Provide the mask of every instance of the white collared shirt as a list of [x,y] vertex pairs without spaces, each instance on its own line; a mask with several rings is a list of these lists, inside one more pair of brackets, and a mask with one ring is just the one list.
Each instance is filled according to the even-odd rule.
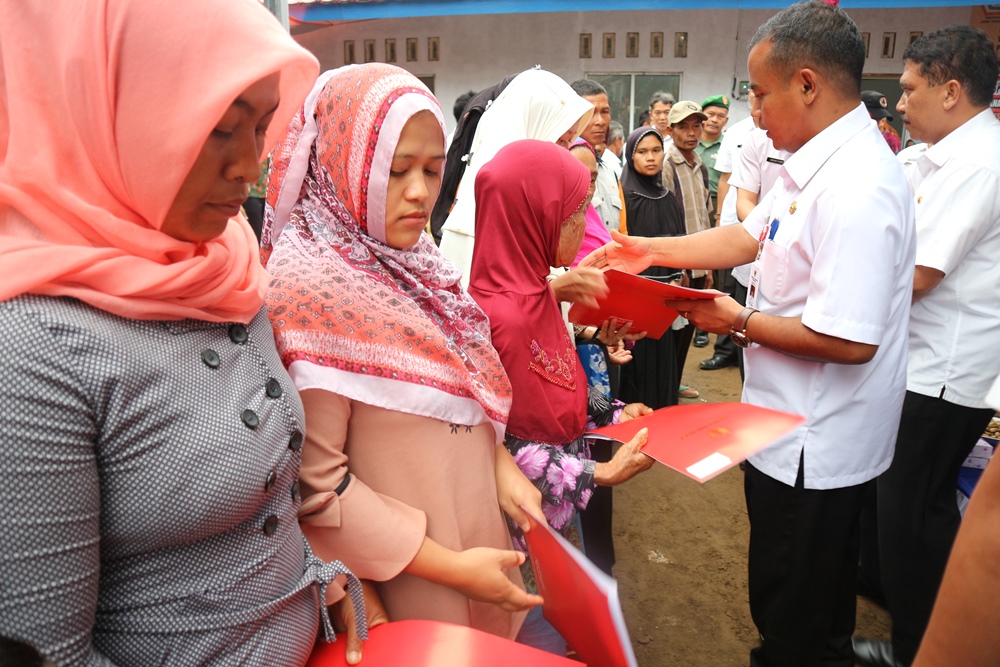
[[[619,179],[610,162],[605,162],[603,157],[598,163],[598,174],[592,204],[608,230],[619,230],[621,212],[624,206],[619,187]],[[616,157],[610,151],[605,150],[604,155],[610,154],[612,158]]]
[[907,389],[923,395],[939,397],[956,404],[974,408],[987,408],[984,397],[1000,370],[1000,123],[989,108],[972,118],[904,165],[916,201],[917,252],[915,264],[939,270],[946,274],[938,285],[912,305],[910,324],[910,349]]
[[[734,169],[729,181],[733,190],[740,189],[758,193],[758,203],[774,186],[778,178],[781,167],[792,154],[787,151],[776,149],[764,130],[752,126],[735,160]],[[733,274],[737,281],[746,287],[749,283],[750,264],[734,267]]]
[[612,151],[606,148],[601,155],[601,162],[612,169],[620,180],[623,167],[621,159]]
[[[721,173],[730,173],[730,185],[737,168],[737,158],[751,130],[755,128],[752,116],[733,124],[723,136],[722,142],[716,157],[715,169]],[[719,226],[735,224],[739,222],[736,209],[736,197],[735,188],[731,187],[720,209]]]
[[1000,376],[999,374],[994,382],[992,387],[986,397],[986,402],[988,406],[1000,411]]
[[851,365],[806,361],[760,345],[747,350],[743,401],[804,415],[808,422],[750,460],[756,468],[784,484],[793,485],[803,456],[805,489],[839,488],[864,483],[887,469],[892,458],[906,382],[907,329],[912,289],[915,236],[912,199],[902,169],[861,104],[814,137],[781,166],[777,183],[742,224],[755,240],[773,228],[773,240],[766,237],[756,267],[760,275],[756,297],[758,309],[774,316],[799,317],[806,327],[823,334],[879,347],[875,357],[867,364]]

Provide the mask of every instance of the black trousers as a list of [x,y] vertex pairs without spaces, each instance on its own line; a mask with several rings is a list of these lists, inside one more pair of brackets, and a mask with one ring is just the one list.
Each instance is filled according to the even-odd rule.
[[[689,323],[684,328],[677,330],[670,330],[665,335],[670,335],[674,337],[674,341],[676,360],[678,383],[681,383],[685,362],[695,333],[695,329],[694,325]],[[696,289],[703,289],[706,282],[705,276],[691,279],[690,287]]]
[[[583,533],[584,551],[587,557],[606,574],[612,575],[612,568],[615,563],[615,554],[613,538],[613,495],[611,486],[596,486],[585,510],[579,512]],[[596,462],[607,462],[612,458],[613,449],[610,441],[596,441],[591,446],[591,455]]]
[[[739,348],[727,334],[717,334],[714,349],[713,356],[736,362],[740,360]],[[732,274],[730,269],[715,270],[715,288],[721,291],[733,295],[734,299],[739,300],[736,292],[737,288],[741,286]],[[745,304],[745,287],[744,290],[744,299],[740,302]]]
[[795,487],[780,483],[756,469],[748,461],[745,471],[745,493],[751,529],[748,566],[751,615],[761,637],[761,644],[751,651],[750,667],[853,667],[851,639],[855,625],[860,508],[864,491],[871,483],[830,490],[804,489],[801,460]]
[[994,414],[992,409],[971,408],[907,391],[892,466],[877,481],[878,540],[882,588],[892,620],[894,653],[897,660],[909,665],[913,660],[926,627],[960,521],[956,498],[957,477],[961,466]]

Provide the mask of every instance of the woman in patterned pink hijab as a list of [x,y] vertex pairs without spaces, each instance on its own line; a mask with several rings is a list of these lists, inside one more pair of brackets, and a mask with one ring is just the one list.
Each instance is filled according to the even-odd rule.
[[266,299],[280,354],[304,400],[308,427],[303,453],[301,525],[318,556],[339,558],[362,578],[376,581],[390,620],[424,618],[451,622],[514,638],[526,608],[541,600],[524,592],[516,567],[525,557],[512,551],[500,507],[524,524],[521,503],[540,509],[540,498],[502,445],[511,399],[510,383],[492,344],[485,314],[459,285],[460,271],[442,256],[424,229],[438,190],[444,163],[444,123],[439,103],[416,77],[392,65],[370,64],[342,68],[322,75],[273,157],[268,206],[262,242],[272,280]]

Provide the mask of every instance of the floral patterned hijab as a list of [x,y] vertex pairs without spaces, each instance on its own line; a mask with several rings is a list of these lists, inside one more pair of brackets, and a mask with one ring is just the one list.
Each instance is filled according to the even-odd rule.
[[441,253],[426,234],[411,248],[397,249],[386,244],[385,218],[389,169],[404,126],[417,113],[431,111],[440,123],[443,150],[444,124],[439,103],[418,79],[398,67],[375,63],[345,67],[322,75],[273,156],[262,250],[273,278],[265,299],[282,359],[299,390],[320,388],[372,405],[466,425],[491,422],[501,442],[511,402],[511,388],[496,351],[490,343],[489,324],[483,312],[459,285],[460,273]]

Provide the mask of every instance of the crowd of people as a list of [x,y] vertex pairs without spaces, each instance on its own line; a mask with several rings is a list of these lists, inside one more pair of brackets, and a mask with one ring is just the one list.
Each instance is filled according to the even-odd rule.
[[[547,619],[524,539],[529,514],[548,523],[610,575],[614,562],[611,489],[650,468],[645,429],[617,448],[585,437],[595,427],[635,419],[699,393],[681,382],[687,350],[717,341],[704,371],[740,365],[746,402],[804,415],[806,424],[746,461],[744,484],[750,525],[748,601],[761,641],[749,649],[751,666],[935,665],[960,654],[965,665],[988,665],[1000,649],[988,634],[970,642],[957,628],[993,613],[1000,579],[981,557],[1000,558],[994,519],[1000,474],[989,469],[960,533],[954,491],[960,465],[1000,405],[1000,358],[993,351],[1000,309],[1000,123],[989,109],[998,72],[993,44],[978,30],[957,25],[924,35],[906,49],[898,110],[915,145],[901,151],[884,95],[860,89],[865,45],[846,12],[823,1],[794,4],[759,27],[749,53],[751,117],[726,130],[732,100],[722,93],[698,103],[655,92],[645,122],[627,135],[600,83],[531,69],[458,99],[451,136],[440,103],[418,78],[393,65],[373,63],[324,72],[257,0],[205,3],[196,21],[166,0],[51,0],[42,8],[1,0],[0,10],[0,363],[11,390],[0,438],[5,538],[0,548],[0,665],[299,665],[342,630],[349,664],[362,663],[369,628],[392,620],[427,619],[466,626],[564,657],[572,649]],[[666,303],[681,314],[657,340],[620,321],[571,323],[567,306],[606,299],[609,267],[730,296]],[[891,643],[853,637],[858,581],[883,598],[894,624]]]

